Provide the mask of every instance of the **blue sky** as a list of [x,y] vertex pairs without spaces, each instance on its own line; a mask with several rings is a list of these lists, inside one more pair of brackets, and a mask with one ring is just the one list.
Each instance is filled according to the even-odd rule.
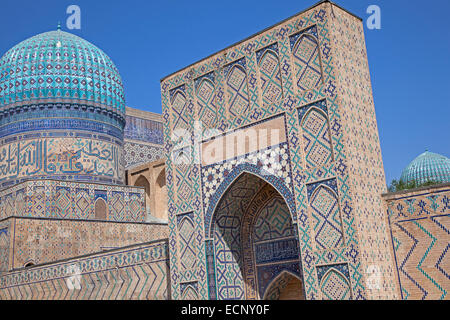
[[[0,15],[0,55],[19,42],[39,33],[55,29],[60,20],[64,31],[68,31],[65,24],[67,18],[66,9],[71,3],[81,7],[81,31],[71,31],[98,46],[111,57],[119,69],[124,83],[128,106],[161,113],[160,79],[169,74],[266,28],[318,2],[314,0],[236,0],[220,1],[202,0],[120,1],[10,0],[2,0]],[[450,18],[450,0],[415,1],[399,0],[336,0],[335,2],[366,20],[368,16],[366,10],[369,5],[375,4],[381,7],[382,30],[365,30],[375,105],[387,182],[399,177],[403,168],[414,158],[426,149],[450,157],[450,79]]]

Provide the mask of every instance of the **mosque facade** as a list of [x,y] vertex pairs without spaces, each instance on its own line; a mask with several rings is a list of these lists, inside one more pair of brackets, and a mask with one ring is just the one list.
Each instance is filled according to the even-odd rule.
[[402,173],[402,180],[434,183],[411,190],[387,193],[374,104],[362,20],[330,1],[324,1],[221,51],[161,79],[162,115],[127,107],[120,73],[105,52],[79,37],[59,30],[40,34],[14,46],[0,60],[0,299],[133,299],[222,300],[327,299],[336,300],[397,299],[448,299],[450,264],[447,253],[450,240],[450,159],[429,152],[416,158]]

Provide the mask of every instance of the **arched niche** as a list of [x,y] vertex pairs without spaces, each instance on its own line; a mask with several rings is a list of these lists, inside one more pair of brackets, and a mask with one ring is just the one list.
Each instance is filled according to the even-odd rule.
[[95,219],[98,220],[107,220],[108,207],[104,199],[102,198],[98,198],[95,202]]
[[[300,253],[296,228],[293,222],[289,208],[284,199],[273,186],[263,179],[245,171],[232,183],[222,196],[213,215],[212,233],[214,246],[216,285],[216,296],[218,300],[262,299],[269,284],[282,273],[287,271],[301,279]],[[278,248],[284,248],[284,252],[280,256]],[[267,229],[267,236],[263,229]]]
[[265,292],[263,299],[266,300],[304,300],[303,285],[301,279],[297,276],[291,273],[284,271],[275,278],[269,285]]
[[145,189],[145,194],[146,208],[149,208],[151,202],[150,201],[150,193],[151,189],[150,188],[150,184],[148,180],[145,176],[142,175],[141,174],[135,182],[133,186],[142,187]]
[[166,173],[164,168],[158,175],[156,179],[155,194],[155,208],[154,213],[156,217],[161,219],[168,220],[168,205],[167,194],[166,177]]

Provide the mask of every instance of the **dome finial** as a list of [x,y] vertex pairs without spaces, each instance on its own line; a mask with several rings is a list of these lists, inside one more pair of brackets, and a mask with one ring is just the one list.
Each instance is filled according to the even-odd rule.
[[61,31],[61,24],[58,20],[57,31]]

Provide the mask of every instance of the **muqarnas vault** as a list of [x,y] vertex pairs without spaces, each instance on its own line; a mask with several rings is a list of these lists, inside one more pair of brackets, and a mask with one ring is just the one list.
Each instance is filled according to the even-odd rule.
[[[0,61],[0,105],[1,109],[0,194],[0,298],[5,299],[195,299],[243,300],[274,299],[448,299],[450,265],[448,257],[450,198],[450,159],[427,152],[407,166],[401,179],[420,181],[432,180],[435,184],[403,192],[387,193],[361,19],[329,1],[323,1],[297,15],[161,79],[162,116],[126,107],[120,75],[111,60],[99,49],[84,40],[60,30],[35,36],[9,50]],[[210,148],[230,147],[235,153],[219,152],[211,156]],[[275,130],[278,134],[275,140],[268,133]]]

